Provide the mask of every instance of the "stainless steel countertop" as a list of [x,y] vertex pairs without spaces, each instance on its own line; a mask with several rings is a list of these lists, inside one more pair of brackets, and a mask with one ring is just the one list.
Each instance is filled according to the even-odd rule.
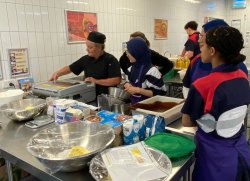
[[[60,172],[53,174],[49,174],[48,170],[34,157],[27,151],[26,146],[30,138],[35,134],[42,129],[46,128],[47,126],[37,129],[31,129],[26,127],[23,122],[16,122],[12,121],[7,118],[0,112],[0,122],[2,122],[0,129],[0,153],[2,157],[13,164],[14,164],[28,172],[41,180],[48,181],[55,181],[53,180],[59,181],[63,180],[64,181],[71,181],[72,179],[75,181],[89,181],[94,180],[90,174],[88,168],[77,172],[67,173]],[[173,167],[172,173],[168,180],[178,180],[186,171],[190,166],[194,160],[193,154],[181,160],[172,163]]]

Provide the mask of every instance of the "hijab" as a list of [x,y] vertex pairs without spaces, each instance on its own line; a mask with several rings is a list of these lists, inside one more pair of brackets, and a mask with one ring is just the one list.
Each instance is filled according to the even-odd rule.
[[127,48],[129,52],[136,60],[136,62],[132,64],[131,70],[129,74],[128,73],[128,78],[130,82],[130,83],[134,84],[139,82],[139,83],[141,87],[142,82],[144,82],[144,78],[149,69],[152,67],[151,58],[150,60],[151,53],[150,55],[150,50],[145,41],[141,38],[137,37],[130,40],[127,44]]

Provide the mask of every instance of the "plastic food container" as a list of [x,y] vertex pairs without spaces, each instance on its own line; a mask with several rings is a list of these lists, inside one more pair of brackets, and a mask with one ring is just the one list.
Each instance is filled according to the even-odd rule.
[[182,108],[184,103],[182,103],[184,99],[170,97],[164,96],[156,96],[149,98],[138,103],[146,104],[151,103],[157,102],[155,101],[166,102],[174,102],[178,103],[177,105],[172,108],[167,110],[163,112],[152,111],[144,109],[137,108],[136,110],[132,110],[132,113],[133,115],[138,114],[142,114],[147,115],[145,114],[150,114],[158,116],[160,116],[164,117],[166,125],[170,124],[172,122],[181,117],[181,108]]

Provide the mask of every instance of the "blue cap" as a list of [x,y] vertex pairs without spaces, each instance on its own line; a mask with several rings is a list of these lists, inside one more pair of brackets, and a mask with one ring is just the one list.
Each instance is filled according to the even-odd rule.
[[228,27],[229,26],[224,20],[220,19],[214,19],[216,20],[212,20],[202,26],[205,32],[207,32],[209,29],[222,26],[227,26]]

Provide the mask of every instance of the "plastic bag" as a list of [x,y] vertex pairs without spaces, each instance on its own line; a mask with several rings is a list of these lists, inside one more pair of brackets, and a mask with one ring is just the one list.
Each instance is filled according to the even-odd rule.
[[161,132],[165,132],[165,121],[163,117],[159,116],[157,116],[149,114],[149,115],[146,116],[145,119],[146,134],[146,138],[155,134],[156,133]]

